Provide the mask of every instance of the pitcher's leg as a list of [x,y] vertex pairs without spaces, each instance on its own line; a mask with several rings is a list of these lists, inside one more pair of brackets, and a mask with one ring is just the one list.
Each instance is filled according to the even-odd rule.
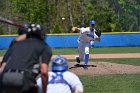
[[76,57],[76,60],[79,64],[80,62],[80,61],[84,59],[85,48],[84,47],[82,42],[78,43],[78,51],[79,55],[80,56]]
[[88,64],[89,56],[89,47],[85,47],[85,59],[84,60],[86,66]]

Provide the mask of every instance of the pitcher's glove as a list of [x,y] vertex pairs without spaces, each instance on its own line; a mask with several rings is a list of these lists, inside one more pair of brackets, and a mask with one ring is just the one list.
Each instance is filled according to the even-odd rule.
[[101,35],[101,29],[96,29],[96,31],[95,32],[98,37],[102,36]]

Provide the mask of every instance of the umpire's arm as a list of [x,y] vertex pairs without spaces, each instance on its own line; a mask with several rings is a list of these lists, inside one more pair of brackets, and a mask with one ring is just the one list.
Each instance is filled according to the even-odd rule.
[[0,68],[0,75],[2,73],[6,65],[5,61],[4,64],[3,62]]
[[46,93],[48,81],[48,65],[44,63],[42,64],[41,65],[41,71],[42,85],[42,92],[45,93]]
[[7,62],[10,58],[11,52],[11,48],[9,48],[6,52],[3,58],[1,63],[0,64],[0,73],[2,73],[7,63]]
[[43,51],[41,58],[41,62],[40,69],[41,73],[42,85],[42,93],[46,93],[48,81],[48,75],[49,67],[49,63],[51,59],[52,55],[52,51],[50,47],[46,44],[46,46],[44,50]]

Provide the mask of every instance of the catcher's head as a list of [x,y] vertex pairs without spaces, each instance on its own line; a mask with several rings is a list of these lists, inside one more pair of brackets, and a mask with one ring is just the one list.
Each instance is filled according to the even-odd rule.
[[57,72],[61,72],[69,70],[68,69],[68,62],[66,58],[59,55],[58,55],[53,59],[52,60],[52,71]]
[[32,24],[30,25],[29,25],[27,29],[28,35],[29,37],[36,36],[40,38],[40,39],[44,39],[45,35],[45,34],[42,27],[40,26],[42,25],[36,24]]

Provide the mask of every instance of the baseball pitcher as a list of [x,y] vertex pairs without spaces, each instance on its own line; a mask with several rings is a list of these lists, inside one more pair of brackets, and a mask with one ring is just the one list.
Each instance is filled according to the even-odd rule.
[[89,58],[89,49],[90,49],[92,45],[90,44],[93,44],[94,41],[96,41],[100,42],[101,31],[99,30],[95,30],[95,28],[94,27],[96,22],[94,21],[96,20],[90,20],[89,23],[90,27],[80,27],[82,28],[73,27],[72,30],[73,32],[77,32],[80,31],[80,35],[78,39],[77,40],[78,44],[78,48],[79,56],[77,57],[76,58],[77,63],[80,63],[81,60],[84,60],[84,67],[87,68],[87,66]]

